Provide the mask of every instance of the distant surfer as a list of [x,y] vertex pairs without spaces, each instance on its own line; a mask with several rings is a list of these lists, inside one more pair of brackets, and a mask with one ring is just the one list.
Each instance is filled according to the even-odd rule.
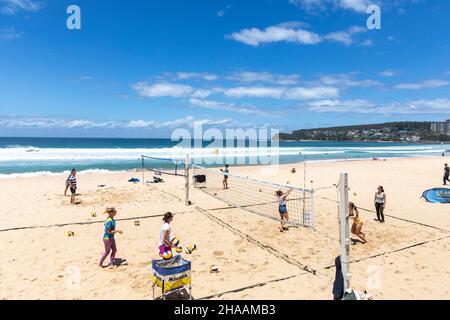
[[450,178],[450,168],[447,163],[446,163],[444,167],[444,171],[443,184],[446,185],[447,185],[447,182],[450,182],[449,176]]

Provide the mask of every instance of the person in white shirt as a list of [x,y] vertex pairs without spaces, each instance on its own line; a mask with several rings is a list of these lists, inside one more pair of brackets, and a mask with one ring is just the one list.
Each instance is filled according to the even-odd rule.
[[378,217],[374,220],[383,223],[385,222],[384,213],[385,208],[386,210],[386,196],[383,186],[378,186],[376,194],[375,192],[374,201],[377,216]]
[[160,232],[159,251],[161,256],[167,251],[171,251],[173,246],[170,240],[170,224],[173,220],[173,214],[170,212],[168,212],[164,214],[163,220],[164,222],[161,228]]

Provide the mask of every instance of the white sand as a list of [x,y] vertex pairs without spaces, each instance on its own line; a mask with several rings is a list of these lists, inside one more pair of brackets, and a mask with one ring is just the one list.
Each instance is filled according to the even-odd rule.
[[[316,208],[317,232],[307,229],[292,229],[284,233],[277,232],[278,222],[237,209],[208,211],[237,230],[289,257],[292,263],[244,239],[235,232],[216,223],[197,210],[196,206],[205,209],[224,207],[223,203],[191,187],[192,206],[184,207],[184,178],[166,177],[166,183],[149,186],[127,183],[128,178],[140,175],[133,173],[86,174],[78,177],[81,204],[73,206],[69,204],[69,198],[62,195],[65,176],[5,179],[0,180],[0,230],[19,228],[0,232],[0,299],[151,299],[151,260],[157,257],[157,245],[161,223],[160,215],[169,210],[177,214],[173,223],[174,231],[184,244],[196,243],[199,249],[185,258],[192,261],[193,294],[196,299],[215,294],[217,299],[330,299],[334,275],[334,259],[339,251],[337,216],[337,203],[325,199],[336,199],[335,188],[319,189],[337,184],[340,172],[349,172],[350,199],[360,207],[373,210],[373,198],[377,185],[382,184],[388,195],[386,225],[373,221],[374,213],[361,210],[361,214],[369,243],[352,245],[351,259],[356,262],[351,264],[352,286],[359,290],[368,289],[376,299],[450,299],[450,213],[448,205],[429,204],[419,198],[425,189],[441,186],[443,163],[449,159],[437,158],[415,158],[380,161],[360,161],[307,163],[307,186],[316,189]],[[127,259],[125,263],[114,270],[97,268],[98,260],[103,250],[102,236],[105,217],[101,214],[106,206],[114,206],[118,209],[117,226],[125,232],[116,236],[118,248],[117,258]],[[276,170],[264,170],[260,167],[230,168],[233,173],[284,183],[303,185],[302,165],[281,165]],[[317,271],[316,275],[304,271],[296,263],[308,266]],[[210,274],[208,267],[213,264],[219,266],[220,274]],[[71,283],[78,271],[80,278],[79,286]],[[67,237],[67,231],[73,231],[76,237]],[[140,217],[140,226],[133,225],[136,218]],[[297,173],[290,174],[291,167],[297,167]],[[108,188],[97,188],[98,184],[106,184]],[[90,217],[93,211],[97,212],[97,217]],[[44,226],[25,230],[29,226]],[[66,224],[59,227],[54,224]]]

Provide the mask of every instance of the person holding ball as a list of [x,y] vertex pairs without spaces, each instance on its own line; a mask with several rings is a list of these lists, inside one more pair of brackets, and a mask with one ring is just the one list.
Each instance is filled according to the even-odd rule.
[[159,252],[160,256],[167,260],[171,258],[173,254],[168,253],[172,253],[172,249],[173,245],[171,241],[170,235],[171,227],[170,229],[170,224],[173,220],[173,215],[171,212],[167,212],[166,214],[165,212],[163,219],[162,219],[164,222],[160,230]]

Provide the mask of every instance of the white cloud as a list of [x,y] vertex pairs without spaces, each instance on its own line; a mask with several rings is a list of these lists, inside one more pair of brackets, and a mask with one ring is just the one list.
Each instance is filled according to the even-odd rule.
[[93,80],[94,78],[92,76],[84,75],[86,76],[81,76],[76,79],[78,80],[85,81],[89,80]]
[[400,102],[374,103],[364,99],[346,100],[324,100],[311,102],[307,105],[309,110],[319,112],[348,112],[368,114],[369,113],[400,114],[438,114],[443,113],[450,114],[450,100],[445,98],[443,99],[425,100],[425,99]]
[[391,70],[387,69],[389,70],[386,70],[380,73],[381,76],[386,77],[393,77],[397,75],[397,73],[395,71]]
[[338,5],[342,8],[352,10],[359,13],[366,13],[368,7],[372,4],[374,4],[374,1],[368,0],[340,0],[339,2],[338,0]]
[[146,82],[139,82],[131,86],[140,96],[145,97],[186,97],[191,95],[195,91],[191,86],[172,83],[164,82],[153,84],[151,85]]
[[427,89],[444,87],[450,85],[450,81],[444,80],[439,80],[433,79],[435,80],[427,80],[422,82],[412,83],[405,83],[394,86],[395,89],[412,90],[416,90]]
[[359,80],[354,78],[354,72],[349,74],[345,74],[327,75],[320,77],[320,82],[327,86],[350,87],[363,87],[363,88],[367,87],[382,86],[382,83],[374,80],[369,79]]
[[92,120],[80,119],[48,118],[44,117],[0,118],[0,127],[13,128],[25,128],[46,129],[50,128],[71,129],[123,129],[144,128],[155,129],[183,127],[192,127],[194,122],[195,121],[199,121],[206,125],[221,125],[233,123],[233,120],[229,118],[214,120],[216,119],[196,119],[189,115],[188,117],[165,121],[147,120],[115,121],[101,121],[97,122]]
[[258,46],[266,43],[283,42],[287,42],[306,45],[313,45],[322,41],[321,37],[317,34],[313,32],[302,29],[298,29],[276,26],[271,26],[262,30],[257,28],[246,29],[233,33],[227,37],[239,42],[241,42],[253,46]]
[[249,97],[268,98],[274,98],[278,99],[281,98],[285,90],[284,88],[278,87],[268,87],[260,86],[244,87],[236,87],[232,88],[222,89],[222,92],[227,96],[235,98]]
[[[357,35],[368,31],[365,28],[357,26],[352,26],[343,31],[332,32],[322,36],[312,31],[305,30],[300,27],[306,25],[300,22],[295,21],[293,22],[287,22],[274,26],[270,26],[262,30],[257,28],[244,29],[227,36],[226,37],[251,46],[257,46],[268,43],[285,42],[306,45],[314,45],[322,42],[326,40],[328,41],[341,43],[345,45],[350,45],[354,43]],[[372,45],[371,40],[362,41],[362,45]]]
[[4,14],[10,15],[14,15],[15,14],[19,11],[21,10],[30,12],[34,12],[39,11],[42,7],[41,3],[33,0],[0,0],[0,12]]
[[231,75],[227,77],[228,80],[232,80],[244,83],[250,83],[259,82],[272,83],[282,85],[290,85],[298,83],[300,76],[297,74],[291,74],[287,75],[279,74],[274,74],[267,72],[258,72],[244,71],[242,72],[238,72]]
[[17,32],[14,27],[10,27],[12,28],[8,28],[0,29],[0,40],[14,40],[20,38],[22,38],[21,37],[23,33]]
[[285,94],[285,99],[298,100],[313,100],[318,99],[335,98],[339,96],[339,89],[332,87],[319,86],[317,87],[299,87],[288,89]]
[[194,91],[191,96],[195,98],[205,98],[213,94],[213,92],[212,90],[204,89],[198,89]]
[[232,7],[233,6],[229,5],[224,9],[220,10],[215,14],[220,18],[224,17],[227,13]]
[[339,96],[339,89],[334,87],[325,86],[305,87],[292,87],[288,88],[284,87],[274,87],[255,86],[251,87],[239,87],[224,89],[221,90],[226,96],[234,98],[250,97],[261,98],[287,99],[290,100],[312,100],[317,99],[334,98]]
[[175,75],[177,79],[183,80],[194,79],[202,79],[208,81],[213,81],[218,79],[218,76],[214,74],[210,73],[206,73],[188,72],[177,72]]
[[362,46],[368,47],[372,47],[374,45],[373,41],[374,40],[369,39],[365,40],[362,42],[361,43]]
[[191,106],[207,109],[216,110],[222,110],[250,115],[254,115],[267,116],[272,114],[264,110],[251,106],[243,106],[237,105],[233,103],[226,103],[215,101],[207,100],[203,100],[192,98],[190,101]]
[[308,104],[309,110],[321,112],[354,112],[365,113],[369,112],[375,106],[368,101],[363,99],[349,100],[341,100],[336,99],[332,100],[323,100],[311,102]]
[[355,26],[353,26],[344,31],[333,32],[328,34],[324,36],[324,39],[332,41],[341,43],[347,45],[351,45],[354,41],[354,35],[361,33],[363,33],[367,31],[367,29],[361,27]]
[[380,1],[362,0],[289,0],[290,3],[295,5],[298,7],[310,12],[321,11],[325,10],[330,7],[333,8],[337,8],[349,10],[359,13],[366,13],[367,8],[372,4],[378,3]]

